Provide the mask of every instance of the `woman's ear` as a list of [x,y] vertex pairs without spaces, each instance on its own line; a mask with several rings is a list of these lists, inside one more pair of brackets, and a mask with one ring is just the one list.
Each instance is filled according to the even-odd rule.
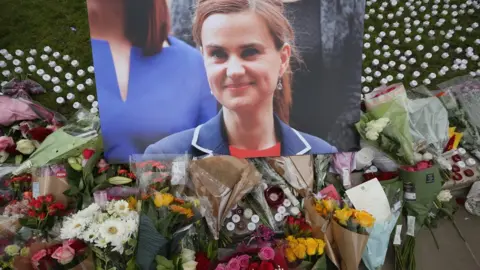
[[280,50],[281,67],[280,70],[280,78],[286,72],[289,66],[290,62],[291,52],[292,49],[290,45],[291,44],[285,43]]

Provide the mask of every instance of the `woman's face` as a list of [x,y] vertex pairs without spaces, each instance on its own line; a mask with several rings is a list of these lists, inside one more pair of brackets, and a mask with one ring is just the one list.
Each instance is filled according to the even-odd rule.
[[225,107],[234,111],[250,110],[264,106],[272,106],[273,97],[279,79],[287,69],[290,55],[290,46],[286,43],[279,51],[275,46],[273,38],[265,21],[252,11],[238,13],[224,14],[215,14],[210,16],[204,21],[201,34],[203,55],[209,83],[212,91],[218,101]]

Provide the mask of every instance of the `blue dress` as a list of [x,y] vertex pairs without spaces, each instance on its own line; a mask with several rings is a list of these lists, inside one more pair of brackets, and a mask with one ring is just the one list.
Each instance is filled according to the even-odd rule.
[[99,104],[100,120],[106,158],[108,163],[128,163],[130,155],[143,153],[147,146],[169,135],[192,128],[204,123],[217,114],[217,101],[210,92],[202,57],[199,51],[177,38],[169,36],[170,46],[164,48],[160,54],[148,57],[143,56],[141,48],[131,48],[130,67],[127,98],[124,102],[121,97],[110,47],[107,41],[95,39],[91,39],[98,100]]

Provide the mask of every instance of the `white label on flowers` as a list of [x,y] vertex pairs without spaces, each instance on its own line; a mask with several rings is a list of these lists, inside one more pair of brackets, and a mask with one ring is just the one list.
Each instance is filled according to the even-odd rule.
[[40,196],[40,182],[36,181],[32,183],[32,194],[33,198],[38,198],[36,197]]
[[405,195],[404,193],[405,200],[413,201],[416,200],[416,193],[410,192],[405,192]]
[[407,235],[414,236],[415,232],[415,216],[407,216]]
[[174,161],[172,164],[172,177],[171,181],[172,185],[179,185],[184,183],[181,183],[184,178],[186,169],[185,168],[185,163],[181,161]]
[[396,245],[401,245],[401,237],[402,225],[397,225],[396,228],[393,244]]

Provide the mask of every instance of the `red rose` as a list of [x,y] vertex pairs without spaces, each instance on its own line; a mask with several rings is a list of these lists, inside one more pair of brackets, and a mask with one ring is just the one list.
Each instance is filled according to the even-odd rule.
[[38,200],[34,200],[36,201],[33,201],[32,206],[36,209],[41,209],[43,205],[44,204],[40,201]]
[[46,213],[43,212],[39,214],[39,218],[40,220],[44,220],[46,217]]
[[37,216],[36,215],[36,212],[33,210],[28,210],[28,216],[33,217]]
[[52,203],[54,199],[53,195],[50,194],[45,197],[45,202],[50,203]]
[[32,139],[37,141],[41,143],[42,142],[46,139],[46,137],[50,135],[53,131],[53,130],[47,128],[41,127],[35,127],[37,128],[30,129],[28,132]]
[[300,225],[301,224],[300,219],[299,221],[298,219],[294,221],[294,225]]
[[93,149],[84,149],[84,151],[82,153],[83,158],[87,160],[91,158],[95,152]]
[[198,263],[196,267],[197,270],[208,270],[210,267],[210,261],[206,255],[206,254],[202,252],[198,252],[195,256],[195,261]]
[[38,201],[43,202],[44,202],[45,198],[45,196],[38,196],[37,199]]
[[287,224],[289,225],[293,225],[295,221],[295,218],[292,216],[288,216],[287,219]]
[[256,262],[251,263],[248,267],[247,270],[258,270],[259,268],[259,264]]
[[307,223],[301,223],[300,226],[300,230],[302,231],[311,232],[312,230],[311,226]]
[[274,270],[274,266],[271,262],[267,261],[262,261],[258,269],[261,270]]

